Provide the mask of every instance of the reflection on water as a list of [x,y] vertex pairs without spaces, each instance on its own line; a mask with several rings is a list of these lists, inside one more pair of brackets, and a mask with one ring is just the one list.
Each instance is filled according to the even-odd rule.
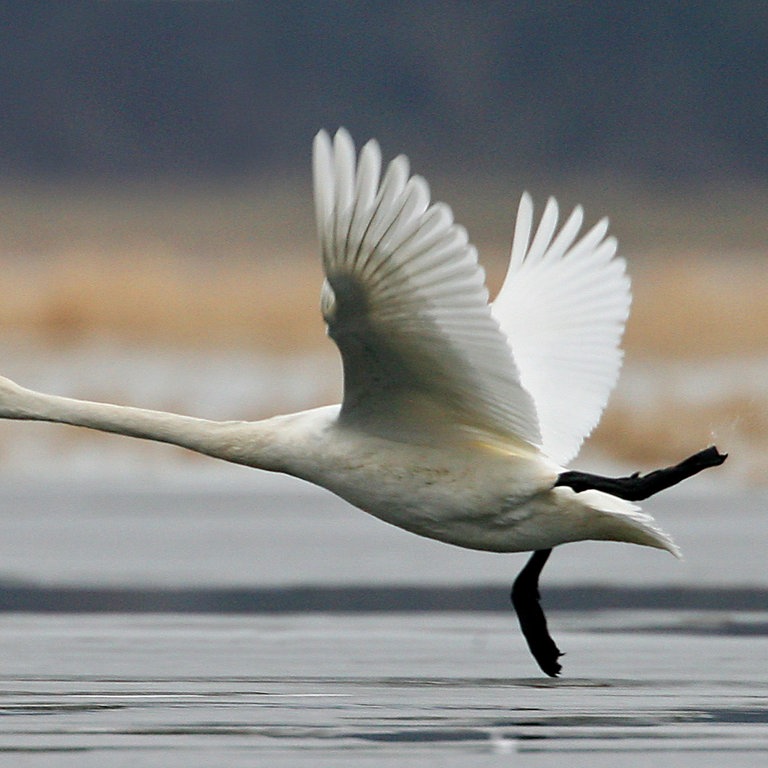
[[569,616],[560,632],[570,675],[554,681],[537,676],[510,620],[495,615],[365,616],[342,615],[261,617],[183,616],[4,616],[0,621],[0,713],[0,761],[32,753],[72,757],[72,765],[191,765],[196,759],[211,765],[302,765],[307,764],[350,765],[369,760],[381,765],[491,758],[503,753],[566,754],[570,765],[595,765],[594,759],[661,754],[668,765],[698,765],[717,754],[730,765],[759,765],[768,755],[768,635],[732,636],[695,633],[696,617],[689,617],[687,633],[678,632],[663,614],[622,612],[617,614]]

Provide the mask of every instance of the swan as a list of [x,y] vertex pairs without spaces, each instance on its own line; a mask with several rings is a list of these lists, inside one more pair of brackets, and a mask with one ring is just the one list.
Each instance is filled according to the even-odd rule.
[[491,304],[474,247],[446,204],[431,202],[426,180],[410,173],[408,159],[400,154],[383,169],[379,144],[371,139],[358,154],[347,130],[340,128],[334,137],[320,130],[313,143],[314,199],[324,278],[321,293],[321,311],[343,363],[343,402],[255,422],[219,421],[39,393],[0,377],[0,418],[60,423],[168,443],[226,461],[294,476],[326,488],[371,515],[416,534],[467,548],[497,552],[534,552],[514,583],[511,596],[526,642],[543,672],[554,677],[560,672],[559,650],[549,634],[538,591],[539,576],[553,547],[569,542],[609,539],[680,553],[671,537],[633,503],[725,460],[713,445],[676,465],[644,475],[612,478],[565,469],[598,421],[623,361],[620,342],[630,305],[630,282],[605,218],[579,238],[584,212],[578,206],[558,230],[558,204],[550,197],[535,229],[531,197],[524,193],[519,204],[508,271],[496,299]]

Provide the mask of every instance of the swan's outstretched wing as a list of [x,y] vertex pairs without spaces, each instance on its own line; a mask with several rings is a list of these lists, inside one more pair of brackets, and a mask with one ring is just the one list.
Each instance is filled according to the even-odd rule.
[[315,138],[313,157],[316,213],[326,279],[321,305],[330,333],[341,353],[345,377],[342,418],[405,437],[414,429],[430,434],[430,415],[446,412],[454,421],[538,446],[540,439],[533,401],[520,384],[512,355],[490,311],[483,273],[464,229],[454,223],[450,209],[442,204],[430,205],[428,185],[420,176],[409,176],[408,159],[401,155],[390,163],[380,183],[381,157],[378,145],[372,141],[363,146],[357,165],[353,141],[342,128],[332,142],[323,130]]
[[578,206],[555,237],[558,214],[557,203],[550,197],[531,243],[533,205],[527,193],[520,202],[509,270],[491,310],[507,337],[519,370],[522,384],[533,397],[537,411],[544,452],[558,463],[565,464],[576,455],[583,440],[597,424],[620,371],[622,355],[619,345],[631,303],[630,286],[623,259],[614,258],[617,244],[613,237],[605,237],[609,223],[604,218],[577,242],[584,212]]

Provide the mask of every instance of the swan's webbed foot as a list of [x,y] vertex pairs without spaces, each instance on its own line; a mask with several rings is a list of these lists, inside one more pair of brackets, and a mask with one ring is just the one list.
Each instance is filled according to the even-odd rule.
[[642,476],[638,473],[625,477],[612,478],[576,471],[567,471],[560,474],[554,486],[567,486],[578,492],[591,489],[599,490],[629,501],[636,501],[644,499],[670,487],[706,469],[720,465],[726,460],[728,454],[721,454],[715,446],[710,446],[675,465],[654,471]]
[[532,654],[542,670],[551,677],[556,677],[562,668],[558,660],[562,654],[548,632],[546,617],[540,603],[538,584],[539,576],[551,553],[551,549],[535,551],[514,582],[511,594],[512,603],[517,614],[521,629]]

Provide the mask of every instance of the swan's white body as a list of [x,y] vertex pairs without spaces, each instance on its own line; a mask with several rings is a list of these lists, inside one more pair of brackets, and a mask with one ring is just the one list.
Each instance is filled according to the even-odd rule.
[[314,146],[315,201],[326,280],[320,303],[330,331],[342,354],[345,382],[343,404],[255,422],[217,422],[133,408],[67,399],[26,390],[6,379],[0,380],[0,417],[60,422],[170,443],[236,463],[290,474],[324,487],[374,516],[418,534],[469,548],[505,552],[543,549],[571,541],[607,538],[677,551],[670,538],[633,504],[599,491],[553,487],[560,472],[598,421],[621,366],[619,344],[630,303],[629,283],[604,220],[577,241],[583,213],[577,208],[556,236],[557,205],[550,199],[531,243],[532,204],[526,194],[521,201],[509,271],[498,297],[491,307],[474,248],[445,205],[430,205],[427,184],[418,176],[409,177],[407,159],[396,157],[380,182],[381,157],[375,141],[365,145],[357,161],[351,139],[342,129],[332,141],[321,131]]

